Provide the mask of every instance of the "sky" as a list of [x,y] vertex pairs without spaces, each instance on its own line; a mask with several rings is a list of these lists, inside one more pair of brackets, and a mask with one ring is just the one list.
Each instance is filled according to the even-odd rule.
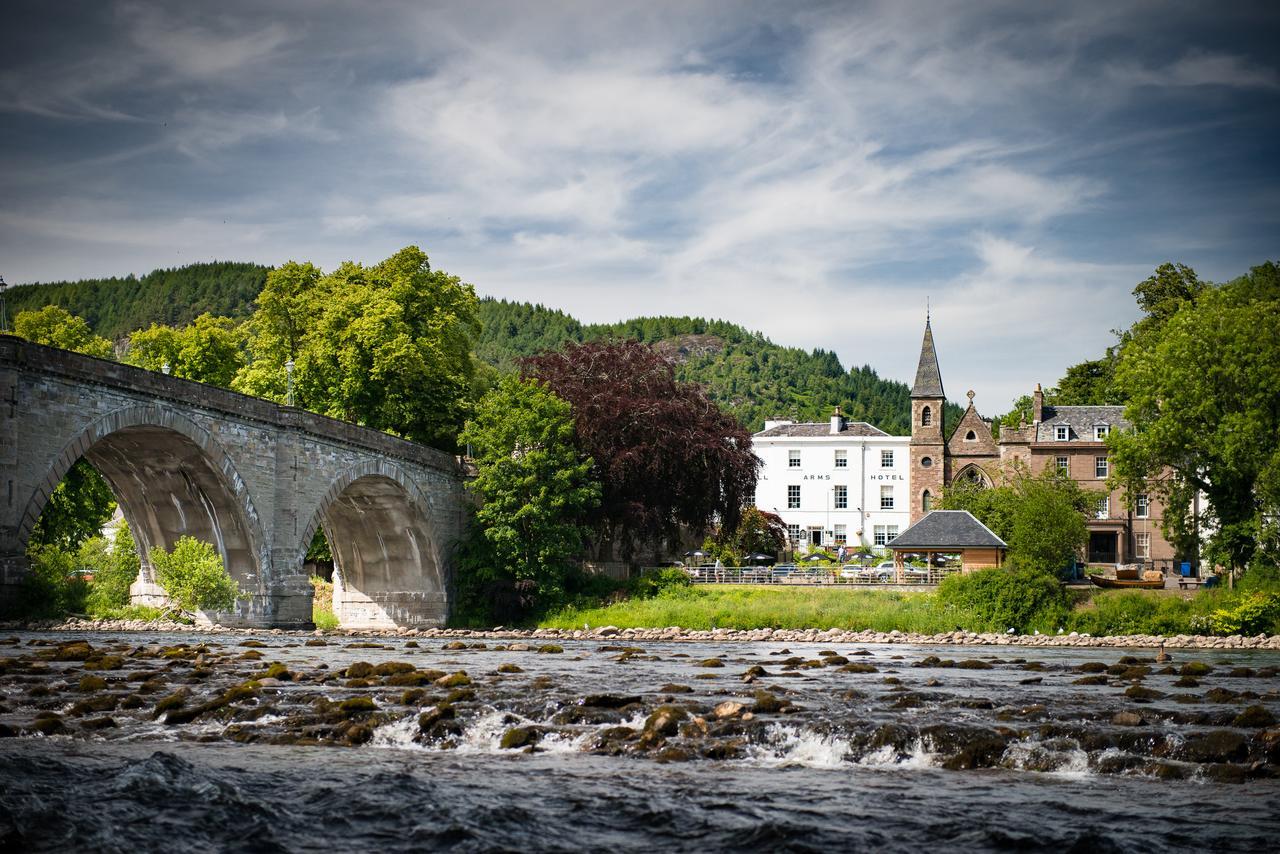
[[949,398],[974,388],[981,412],[996,414],[1039,382],[1052,386],[1070,364],[1098,356],[1137,315],[1131,289],[1164,261],[1186,262],[1208,280],[1225,281],[1280,255],[1280,4],[1268,3],[795,2],[244,2],[7,2],[0,13],[7,46],[0,58],[0,276],[13,283],[119,275],[207,260],[375,262],[412,243],[485,296],[543,303],[590,323],[666,313],[735,321],[783,345],[833,350],[846,366],[869,364],[884,377],[912,381],[928,305]]

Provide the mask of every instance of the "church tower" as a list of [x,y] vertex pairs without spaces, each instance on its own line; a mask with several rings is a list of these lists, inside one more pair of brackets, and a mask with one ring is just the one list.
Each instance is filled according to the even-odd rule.
[[911,473],[910,520],[913,525],[939,500],[945,481],[946,456],[943,429],[945,397],[929,319],[927,318],[916,377],[911,393],[911,411],[912,423],[910,447]]

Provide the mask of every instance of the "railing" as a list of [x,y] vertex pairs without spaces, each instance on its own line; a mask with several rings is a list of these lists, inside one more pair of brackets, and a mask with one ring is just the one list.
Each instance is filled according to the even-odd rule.
[[936,585],[946,576],[960,571],[959,567],[924,568],[907,566],[897,573],[893,568],[864,567],[857,565],[812,567],[779,565],[768,567],[719,567],[709,566],[689,567],[684,569],[694,584],[754,584],[852,586],[910,585]]

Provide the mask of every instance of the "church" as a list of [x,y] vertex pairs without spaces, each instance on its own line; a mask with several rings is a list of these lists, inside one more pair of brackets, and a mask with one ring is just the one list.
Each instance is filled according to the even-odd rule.
[[1109,565],[1147,561],[1162,569],[1174,569],[1175,552],[1161,534],[1161,506],[1155,496],[1135,493],[1130,502],[1122,489],[1109,489],[1110,460],[1105,440],[1110,431],[1129,429],[1122,406],[1054,406],[1046,404],[1040,384],[1035,387],[1029,424],[1024,417],[1017,427],[1001,426],[997,440],[988,421],[982,418],[975,407],[973,390],[967,392],[968,404],[961,419],[948,434],[944,420],[945,394],[930,321],[927,318],[911,400],[912,427],[909,448],[910,478],[910,521],[912,525],[930,511],[946,486],[966,479],[988,487],[999,483],[1017,461],[1037,475],[1051,466],[1099,495],[1097,506],[1087,523],[1089,534],[1085,557],[1087,564]]

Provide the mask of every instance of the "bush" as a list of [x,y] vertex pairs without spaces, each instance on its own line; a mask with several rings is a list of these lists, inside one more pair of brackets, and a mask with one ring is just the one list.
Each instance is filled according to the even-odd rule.
[[649,570],[630,581],[629,590],[631,596],[642,599],[653,598],[666,592],[691,586],[692,582],[688,574],[682,569],[673,567]]
[[17,610],[20,615],[29,618],[56,618],[70,612],[82,612],[89,586],[80,572],[80,567],[75,555],[54,545],[39,545],[31,548],[28,552],[30,571],[23,582],[18,597]]
[[1237,603],[1231,606],[1214,610],[1209,618],[1209,627],[1215,635],[1250,635],[1277,631],[1280,620],[1280,593],[1256,591],[1244,594]]
[[127,524],[122,524],[118,530],[114,541],[109,544],[102,538],[96,537],[85,542],[80,549],[79,556],[82,563],[93,568],[93,579],[85,605],[92,616],[102,616],[128,607],[130,603],[130,588],[139,573],[140,561],[133,538]]
[[334,584],[318,576],[312,576],[309,580],[313,588],[313,621],[318,629],[329,630],[337,628],[340,623],[333,610],[333,598]]
[[1091,603],[1072,613],[1067,629],[1097,636],[1136,634],[1171,635],[1194,633],[1192,615],[1194,608],[1192,602],[1181,598],[1143,591],[1109,591],[1095,594]]
[[220,557],[211,545],[187,536],[179,538],[171,554],[158,547],[151,549],[150,556],[157,582],[166,592],[175,606],[185,611],[206,610],[229,610],[234,606],[238,593],[237,584],[229,575]]
[[1050,574],[1028,569],[1015,568],[1011,569],[987,569],[949,576],[939,587],[937,595],[939,604],[956,615],[956,625],[966,624],[973,630],[1002,632],[1012,628],[1019,632],[1026,632],[1036,628],[1051,631],[1065,624],[1068,608],[1068,597],[1061,584]]

